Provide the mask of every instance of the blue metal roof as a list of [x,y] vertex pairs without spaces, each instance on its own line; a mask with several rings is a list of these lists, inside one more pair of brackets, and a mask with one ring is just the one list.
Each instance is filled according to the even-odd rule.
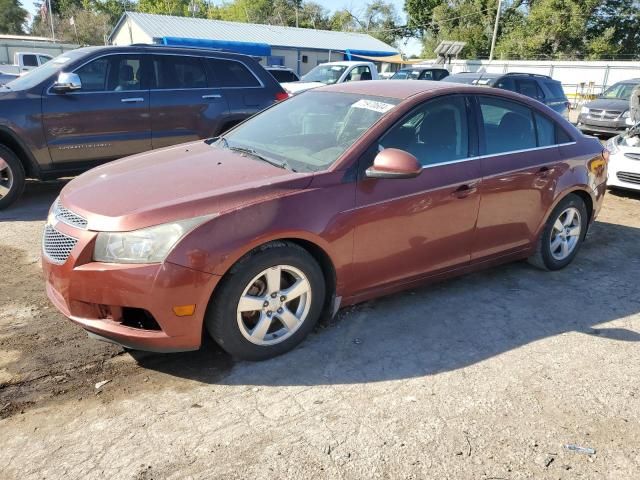
[[267,44],[261,43],[243,42],[205,39],[195,39],[176,37],[163,37],[160,42],[162,45],[179,46],[184,46],[228,50],[252,56],[271,56],[271,46]]

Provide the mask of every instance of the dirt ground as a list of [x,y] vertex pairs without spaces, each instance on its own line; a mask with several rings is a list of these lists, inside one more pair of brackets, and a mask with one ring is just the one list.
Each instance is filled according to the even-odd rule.
[[[521,262],[377,300],[341,312],[332,322],[320,326],[302,346],[283,357],[260,363],[235,362],[210,343],[197,353],[164,355],[132,353],[112,345],[89,340],[81,329],[64,319],[46,300],[39,265],[40,235],[48,207],[63,184],[59,182],[29,184],[27,194],[15,208],[0,213],[0,479],[62,478],[175,479],[195,478],[468,479],[631,479],[639,477],[640,461],[640,194],[608,192],[605,206],[575,262],[563,271],[547,274]],[[566,443],[596,449],[594,454],[569,451]],[[96,382],[110,381],[97,390]]]

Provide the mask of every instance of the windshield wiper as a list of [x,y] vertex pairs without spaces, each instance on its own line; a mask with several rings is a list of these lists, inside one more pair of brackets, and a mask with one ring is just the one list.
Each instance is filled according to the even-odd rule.
[[228,146],[223,136],[221,139],[230,150],[235,151],[252,156],[256,158],[279,168],[291,170],[295,172],[296,171],[289,166],[286,161],[279,162],[273,159],[268,158],[261,155],[254,150],[249,148],[234,146]]

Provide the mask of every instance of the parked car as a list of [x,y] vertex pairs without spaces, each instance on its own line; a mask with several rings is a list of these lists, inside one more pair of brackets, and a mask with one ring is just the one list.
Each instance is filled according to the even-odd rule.
[[292,82],[296,82],[300,80],[297,74],[291,69],[286,67],[280,66],[268,66],[264,68],[280,83]]
[[51,55],[41,53],[23,52],[14,52],[13,64],[9,65],[5,64],[0,64],[0,73],[13,75],[17,76],[23,73],[36,68],[41,65],[45,64],[53,58]]
[[42,261],[48,296],[61,312],[95,336],[134,348],[161,351],[191,350],[200,347],[204,328],[225,350],[237,357],[258,361],[290,350],[309,333],[322,313],[433,280],[523,258],[552,271],[570,264],[601,206],[606,188],[606,152],[596,138],[586,137],[554,111],[540,103],[506,91],[435,82],[385,81],[381,82],[352,82],[316,89],[278,103],[216,139],[194,142],[129,158],[91,170],[67,184],[52,207],[44,232]]
[[325,85],[355,81],[368,80],[375,80],[379,79],[378,73],[375,66],[372,62],[352,61],[340,61],[321,64],[317,66],[308,73],[302,76],[301,81],[297,82],[282,84],[283,88],[291,94],[296,94],[307,90]]
[[542,102],[566,118],[568,118],[570,104],[563,90],[561,82],[557,81],[546,75],[513,72],[504,74],[497,74],[482,72],[464,72],[448,76],[445,81],[449,82],[469,84],[493,87],[516,92]]
[[0,162],[0,208],[6,207],[18,198],[24,188],[25,177],[48,178],[75,175],[98,164],[129,155],[192,140],[208,138],[218,134],[277,101],[288,97],[279,84],[253,58],[243,55],[204,49],[145,45],[124,47],[90,47],[67,52],[26,75],[0,87]]
[[610,139],[607,144],[607,148],[610,153],[610,159],[608,173],[608,187],[640,191],[640,124],[637,124],[626,133],[617,136]]
[[425,65],[415,65],[408,68],[403,68],[394,73],[391,79],[398,80],[430,80],[439,81],[450,75],[447,69],[440,67],[436,67]]
[[616,135],[626,130],[630,125],[628,124],[629,114],[629,104],[631,93],[636,86],[640,83],[640,78],[636,78],[616,83],[604,91],[599,97],[592,101],[585,104],[581,109],[577,125],[579,129],[585,133],[611,134]]

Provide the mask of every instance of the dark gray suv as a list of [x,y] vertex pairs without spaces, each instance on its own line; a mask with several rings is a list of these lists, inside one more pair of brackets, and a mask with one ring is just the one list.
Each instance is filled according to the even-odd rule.
[[96,165],[125,156],[189,141],[215,136],[277,101],[289,98],[277,81],[253,57],[214,50],[146,45],[124,47],[89,47],[67,52],[0,88],[0,209],[6,207],[18,198],[24,187],[26,177],[45,179],[78,174]]
[[449,82],[470,84],[482,86],[486,86],[508,90],[533,98],[548,106],[568,119],[569,108],[570,104],[559,81],[555,80],[548,76],[537,74],[512,72],[503,74],[480,72],[464,72],[448,76],[444,81]]

